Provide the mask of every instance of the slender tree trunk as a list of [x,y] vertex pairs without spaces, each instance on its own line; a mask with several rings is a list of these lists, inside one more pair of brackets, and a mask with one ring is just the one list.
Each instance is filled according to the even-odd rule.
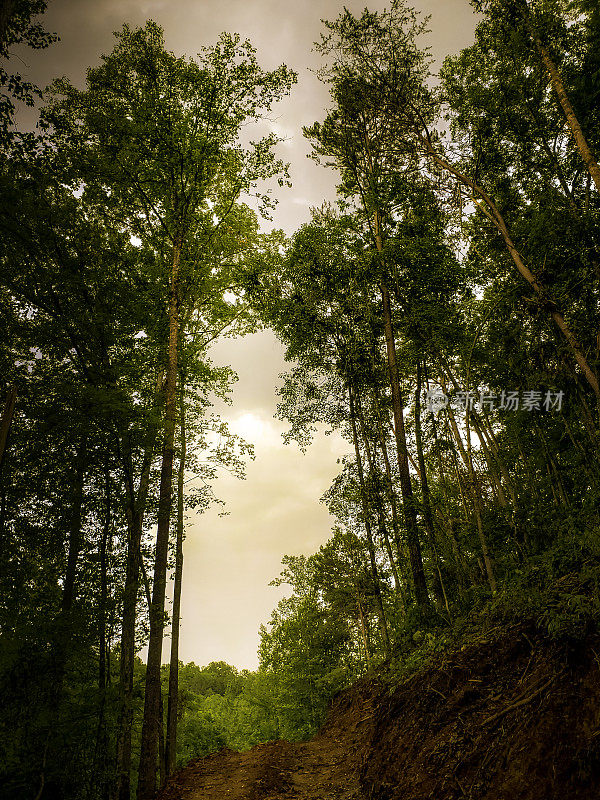
[[43,792],[44,774],[47,750],[59,722],[62,709],[64,693],[64,679],[69,655],[73,621],[73,610],[76,594],[77,568],[83,540],[83,506],[86,469],[88,457],[87,446],[88,434],[86,429],[80,433],[75,459],[72,489],[73,493],[68,518],[68,527],[67,560],[63,584],[60,610],[52,642],[53,658],[54,663],[51,688],[50,717],[48,724],[46,744],[43,761],[41,794]]
[[379,442],[384,464],[385,474],[386,480],[385,484],[391,509],[392,527],[399,569],[402,574],[404,586],[404,591],[402,595],[403,602],[406,608],[407,602],[406,594],[409,588],[409,582],[406,570],[406,554],[403,547],[400,534],[400,523],[397,504],[397,499],[393,484],[391,468],[381,414],[378,397],[375,390],[373,397],[374,397],[374,406],[376,417]]
[[45,784],[45,775],[47,760],[47,756],[49,744],[50,736],[50,732],[48,732],[45,742],[40,773],[40,784],[39,789],[34,799],[35,800],[41,800],[42,796],[44,792]]
[[[464,520],[467,525],[471,522],[471,515],[469,510],[469,506],[466,495],[466,490],[463,484],[463,476],[461,473],[457,456],[452,448],[451,453],[452,462],[455,472],[457,485],[459,490],[464,516]],[[449,416],[447,413],[447,428],[448,438],[451,439],[452,435],[450,429],[450,425],[448,421]],[[478,582],[473,579],[472,572],[468,564],[467,564],[469,575],[474,586]],[[473,499],[473,495],[471,492],[471,496]],[[447,406],[447,411],[450,409]]]
[[62,609],[63,615],[69,615],[74,603],[77,565],[82,544],[82,517],[84,484],[87,459],[87,433],[81,434],[76,460],[74,482],[73,487],[74,491],[69,528],[68,557],[63,587],[62,602]]
[[416,373],[415,410],[415,438],[421,485],[423,504],[423,517],[426,529],[432,537],[435,535],[429,488],[423,450],[421,420],[421,391],[422,387],[421,364],[417,360]]
[[107,649],[106,640],[106,614],[108,594],[108,567],[107,563],[108,539],[110,534],[111,518],[111,507],[110,478],[107,472],[106,481],[106,515],[102,533],[100,553],[100,586],[99,629],[99,671],[98,678],[100,691],[103,693],[107,684],[106,671],[106,653]]
[[496,461],[483,430],[483,428],[475,412],[471,412],[471,419],[476,433],[480,443],[480,447],[486,461],[488,473],[491,479],[491,486],[494,493],[495,499],[504,510],[507,510],[509,506],[499,473],[496,465]]
[[519,503],[517,494],[512,477],[509,472],[502,454],[492,426],[484,412],[482,416],[482,429],[484,436],[487,440],[489,449],[491,450],[503,478],[513,506],[513,510],[517,511],[519,507]]
[[534,426],[542,446],[548,471],[551,478],[551,485],[554,481],[561,502],[559,503],[555,494],[555,499],[557,503],[562,505],[568,510],[572,509],[568,499],[564,485],[556,462],[549,449],[543,432],[540,426],[534,421]]
[[107,613],[108,587],[108,556],[112,506],[110,475],[107,455],[105,466],[105,498],[106,508],[100,546],[100,598],[98,620],[99,657],[98,668],[98,686],[99,694],[98,717],[94,754],[87,797],[97,796],[104,800],[108,797],[110,788],[107,774],[108,752],[108,739],[105,720],[106,692],[108,681]]
[[517,439],[517,448],[528,479],[528,485],[529,491],[536,501],[540,501],[540,493],[538,488],[537,471],[535,464],[531,464],[526,457],[521,443],[519,439]]
[[[159,700],[159,717],[160,721],[159,728],[158,751],[159,783],[161,789],[167,781],[166,762],[166,753],[164,729],[164,708],[162,686],[162,679],[161,684]],[[141,552],[140,554],[140,566],[147,604],[149,610],[152,602],[150,583]]]
[[185,416],[185,406],[183,394],[185,382],[183,378],[180,390],[180,416],[181,450],[178,475],[177,516],[177,532],[173,606],[171,628],[171,643],[166,744],[166,771],[168,776],[175,771],[177,744],[179,644],[180,609],[183,562],[184,506],[184,479],[187,448]]
[[[568,201],[571,209],[579,218],[580,215],[580,211],[575,202],[573,196],[573,194],[567,183],[558,159],[551,149],[543,133],[543,131],[538,140],[541,144],[551,164],[554,168],[555,174]],[[588,172],[588,179],[591,177]],[[543,180],[544,176],[539,175]]]
[[590,488],[599,486],[598,463],[581,443],[577,438],[575,433],[571,428],[565,415],[561,411],[561,418],[568,436],[575,449],[580,452],[582,459],[582,466],[589,480]]
[[371,663],[371,656],[369,648],[362,605],[359,598],[357,593],[357,607],[359,615],[360,629],[362,637],[365,654],[366,664],[367,670],[370,669]]
[[595,453],[600,452],[600,432],[596,426],[594,420],[593,415],[586,400],[584,389],[581,385],[580,376],[574,369],[572,364],[562,355],[561,362],[565,370],[572,378],[576,388],[577,395],[581,409],[581,420],[586,430]]
[[[492,591],[496,591],[496,581],[491,558],[483,524],[481,496],[478,478],[474,468],[471,447],[470,424],[470,410],[467,405],[466,412],[467,449],[465,449],[460,432],[457,425],[454,414],[449,404],[446,409],[447,415],[449,421],[462,458],[468,471],[470,492],[472,500],[478,536],[480,541],[485,569],[489,584]],[[447,395],[447,386],[441,378],[443,390]]]
[[110,787],[108,777],[107,766],[109,761],[108,742],[105,715],[107,687],[109,683],[109,671],[110,663],[108,657],[110,642],[107,632],[107,608],[109,593],[108,564],[109,560],[109,552],[111,548],[112,504],[110,471],[107,460],[105,467],[105,476],[106,514],[102,534],[100,558],[100,581],[101,585],[99,625],[99,650],[100,654],[98,678],[100,695],[100,707],[98,717],[98,727],[97,744],[100,754],[100,797],[104,800],[108,798]]
[[597,191],[600,191],[600,167],[591,150],[581,128],[579,121],[571,104],[559,70],[550,55],[548,50],[542,42],[532,23],[528,11],[526,11],[526,21],[537,50],[550,78],[551,84],[557,96],[564,113],[570,130],[578,150],[595,185]]
[[[155,418],[150,420],[142,461],[139,485],[136,496],[133,481],[133,466],[128,455],[124,460],[124,469],[126,478],[128,510],[128,545],[121,628],[119,682],[119,713],[117,733],[116,759],[117,765],[115,790],[113,796],[116,800],[130,800],[131,790],[132,729],[133,721],[133,684],[135,653],[135,635],[140,568],[140,549],[146,505],[149,488],[152,461],[158,429],[158,423]],[[155,396],[157,407],[162,396],[163,371],[159,371],[156,383]]]
[[[581,346],[565,320],[564,316],[550,297],[548,293],[524,262],[512,239],[507,225],[499,210],[489,195],[473,180],[462,173],[449,162],[437,153],[428,135],[422,134],[418,136],[424,150],[438,166],[447,171],[456,178],[458,182],[470,189],[474,201],[495,226],[501,235],[512,259],[519,272],[532,288],[537,296],[540,306],[546,309],[567,342],[570,350],[586,379],[594,392],[598,409],[600,409],[600,385],[596,374],[589,363]],[[479,202],[478,197],[482,200],[484,205]]]
[[[366,211],[373,214],[372,231],[376,249],[380,261],[381,275],[380,287],[386,346],[387,363],[390,383],[398,464],[407,542],[416,603],[419,608],[427,610],[430,606],[429,597],[422,559],[419,529],[410,476],[408,451],[404,426],[403,407],[397,364],[393,330],[390,297],[383,270],[384,265],[382,223],[382,217],[379,208],[370,208],[364,192],[363,203]],[[364,136],[369,181],[375,184],[375,165],[369,139],[369,133],[365,129]]]
[[[133,683],[135,652],[135,632],[137,597],[139,586],[139,548],[143,523],[143,509],[136,509],[134,504],[134,510],[128,526],[128,550],[125,585],[123,595],[123,608],[121,628],[119,689],[120,698],[116,752],[116,780],[114,796],[117,800],[130,800],[131,784],[132,731],[133,719]],[[137,551],[133,550],[137,542]]]
[[386,654],[389,655],[391,650],[388,627],[382,598],[374,544],[371,526],[369,505],[362,464],[362,460],[359,445],[354,397],[354,392],[349,384],[350,418],[355,451],[365,526],[372,578],[380,617],[380,621]]
[[415,439],[422,494],[423,508],[423,516],[425,527],[433,553],[439,582],[439,591],[437,600],[443,602],[449,615],[450,610],[442,573],[439,556],[436,544],[436,534],[431,507],[429,487],[423,449],[421,423],[421,395],[422,381],[420,361],[417,361],[416,374],[415,409]]
[[402,398],[400,388],[392,324],[389,292],[383,281],[380,286],[390,382],[392,394],[392,403],[398,463],[408,548],[416,602],[420,608],[429,608],[429,599],[422,558],[419,531],[408,462],[408,451],[404,423]]
[[379,477],[370,446],[369,438],[367,432],[359,395],[357,393],[355,399],[356,410],[370,473],[373,487],[373,497],[377,518],[380,537],[385,546],[393,575],[396,594],[400,594],[400,581],[397,567],[392,550],[387,529],[384,507],[381,495],[378,486]]
[[[354,579],[354,586],[355,596],[359,618],[359,625],[365,650],[366,666],[369,670],[371,663],[371,655],[369,641],[368,623],[365,619],[361,594],[358,582]],[[363,569],[362,560],[355,557],[356,551],[349,536],[345,542],[346,547],[346,551],[351,561],[353,569],[355,573]]]
[[[477,527],[487,578],[492,592],[496,592],[497,586],[487,539],[484,528],[480,504],[475,501],[475,512]],[[466,423],[468,466],[471,486],[474,499],[480,497],[479,493],[478,478],[475,471],[473,462],[471,436],[470,419],[470,409],[467,402],[466,411]]]
[[171,272],[168,309],[169,335],[165,390],[164,436],[160,486],[152,602],[150,610],[150,631],[146,675],[144,711],[137,796],[139,800],[151,800],[156,790],[156,774],[160,727],[161,727],[160,710],[161,691],[160,674],[163,634],[170,519],[172,503],[172,480],[176,415],[176,399],[178,356],[179,310],[179,270],[182,245],[178,238],[175,243]]
[[[476,479],[475,472],[470,455],[469,447],[465,448],[460,431],[458,427],[454,413],[449,404],[446,408],[447,417],[452,431],[453,437],[457,445],[463,462],[470,476],[471,490],[471,495],[476,515],[481,518],[482,510],[482,497],[479,488],[479,483]],[[447,392],[446,384],[442,384],[445,392]]]
[[8,392],[2,417],[0,424],[0,468],[1,468],[3,461],[9,432],[13,417],[17,393],[16,386],[12,386]]
[[[463,485],[458,459],[454,448],[450,449],[452,463],[455,473],[463,510],[465,523],[468,523],[470,519],[470,515],[467,501]],[[446,431],[450,442],[456,433],[451,431],[449,410],[447,407],[446,424]]]
[[[459,588],[462,596],[462,588],[464,584],[463,578],[467,575],[467,571],[465,563],[460,551],[453,527],[454,521],[441,503],[437,509],[443,521],[443,526],[450,543],[457,570]],[[436,456],[443,494],[447,503],[449,496],[448,483],[442,457],[440,450],[440,444],[435,416],[432,417],[432,427],[434,436]]]

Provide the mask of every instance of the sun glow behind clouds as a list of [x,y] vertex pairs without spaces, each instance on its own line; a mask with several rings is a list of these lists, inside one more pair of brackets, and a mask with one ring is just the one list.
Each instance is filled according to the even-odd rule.
[[275,426],[271,420],[263,417],[254,412],[245,411],[230,421],[230,429],[236,434],[258,447],[278,448],[283,446],[283,441],[281,437],[281,431],[277,430]]
[[265,423],[252,413],[248,412],[243,414],[232,422],[231,426],[235,433],[249,440],[254,441],[261,438],[265,428]]

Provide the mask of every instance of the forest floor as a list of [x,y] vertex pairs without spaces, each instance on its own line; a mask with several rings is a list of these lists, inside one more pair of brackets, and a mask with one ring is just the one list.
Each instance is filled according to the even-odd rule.
[[226,750],[194,761],[178,773],[159,795],[160,800],[450,800],[591,800],[600,796],[600,636],[592,635],[581,641],[552,641],[525,623],[488,635],[487,639],[433,658],[427,666],[401,682],[364,678],[335,698],[326,722],[314,738],[305,742],[272,741],[242,753]]

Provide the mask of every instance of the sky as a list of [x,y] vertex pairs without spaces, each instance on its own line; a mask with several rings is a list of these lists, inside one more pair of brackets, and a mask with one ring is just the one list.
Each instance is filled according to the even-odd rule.
[[[202,665],[221,659],[240,668],[256,669],[259,625],[265,624],[285,589],[267,585],[280,573],[283,554],[313,554],[329,537],[332,520],[319,500],[339,470],[337,461],[350,447],[335,434],[327,436],[321,430],[304,456],[296,446],[283,444],[284,423],[274,420],[280,374],[287,369],[282,346],[269,330],[236,339],[224,339],[212,347],[211,358],[217,364],[229,364],[238,374],[231,407],[220,403],[216,409],[235,431],[254,443],[256,459],[248,464],[245,482],[224,473],[215,484],[215,493],[226,502],[227,516],[219,516],[219,508],[189,518],[184,549],[180,659]],[[87,66],[97,65],[101,54],[112,50],[113,34],[125,22],[134,27],[152,18],[164,28],[166,47],[179,55],[194,56],[202,47],[212,45],[223,30],[251,40],[262,68],[273,69],[283,62],[298,72],[298,81],[291,94],[274,109],[267,124],[286,140],[279,145],[279,156],[289,163],[293,188],[278,190],[279,204],[266,228],[279,227],[291,234],[310,217],[310,207],[335,198],[336,173],[308,160],[309,147],[301,128],[325,117],[329,94],[313,72],[320,64],[319,56],[311,50],[322,29],[321,19],[335,19],[345,6],[358,15],[368,0],[201,0],[50,0],[45,18],[46,29],[59,34],[61,41],[44,52],[21,51],[19,71],[42,87],[62,74],[83,88]],[[431,34],[425,39],[437,66],[445,56],[471,44],[476,20],[468,0],[412,0],[412,6],[430,17]],[[371,0],[370,10],[383,10],[385,2]],[[163,656],[168,661],[168,645]]]

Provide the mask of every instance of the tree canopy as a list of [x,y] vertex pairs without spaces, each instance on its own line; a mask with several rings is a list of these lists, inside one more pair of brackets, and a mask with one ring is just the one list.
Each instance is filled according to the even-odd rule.
[[[6,334],[0,345],[0,688],[7,704],[0,720],[0,794],[10,800],[23,797],[104,800],[150,800],[177,766],[225,746],[241,750],[271,738],[306,739],[319,727],[333,694],[366,673],[400,673],[474,626],[532,615],[552,636],[574,639],[599,622],[599,613],[600,248],[599,11],[591,0],[472,0],[479,20],[472,45],[446,58],[437,76],[424,43],[427,22],[403,0],[392,0],[388,9],[355,16],[348,8],[327,22],[317,47],[331,103],[320,120],[303,128],[313,157],[337,182],[337,202],[317,204],[292,234],[261,229],[278,201],[271,188],[289,188],[288,166],[278,157],[279,136],[249,134],[291,90],[297,75],[285,65],[265,71],[251,43],[226,32],[192,59],[168,51],[160,25],[123,26],[82,89],[58,78],[45,94],[3,66],[0,114],[0,312]],[[278,418],[288,423],[285,439],[305,450],[321,430],[338,432],[347,449],[323,500],[332,518],[331,536],[314,554],[287,554],[274,585],[290,588],[260,631],[259,670],[249,673],[222,662],[181,664],[178,644],[187,516],[218,503],[213,484],[221,467],[241,477],[253,450],[213,412],[214,399],[227,397],[236,377],[230,367],[212,362],[209,347],[222,336],[240,336],[268,326],[283,343],[289,367],[279,388]],[[46,3],[15,0],[0,7],[0,55],[5,59],[16,44],[45,49],[55,40],[35,19]],[[40,106],[38,131],[20,131],[14,121],[16,101]]]

